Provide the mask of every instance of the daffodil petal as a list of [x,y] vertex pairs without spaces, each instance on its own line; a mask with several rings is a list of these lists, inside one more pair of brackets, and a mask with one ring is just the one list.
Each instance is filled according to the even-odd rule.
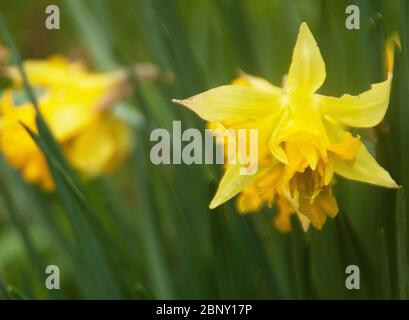
[[253,118],[262,119],[276,112],[281,109],[280,100],[280,95],[276,95],[247,86],[239,85],[225,85],[207,91],[184,100],[180,100],[174,99],[173,101],[187,107],[196,113],[202,118],[208,121],[235,121],[245,119],[247,120]]
[[334,166],[333,162],[330,161],[326,166],[325,169],[324,179],[324,183],[325,185],[329,185],[329,184],[332,180],[334,173]]
[[306,161],[311,169],[314,170],[316,169],[318,162],[320,158],[319,152],[317,150],[314,146],[314,145],[307,143],[306,143],[301,146],[297,147],[299,151],[302,156]]
[[313,93],[321,87],[326,77],[325,64],[320,52],[320,51],[314,38],[306,23],[302,23],[298,35],[296,44],[293,53],[292,62],[289,71],[287,82],[287,91],[289,95],[308,95]]
[[318,100],[321,112],[325,115],[327,115],[344,124],[353,127],[361,127],[366,128],[375,126],[382,120],[386,112],[389,103],[389,99],[392,76],[390,73],[388,79],[382,82],[373,84],[370,89],[357,96],[346,94],[339,98],[326,96],[318,96]]
[[311,224],[311,223],[310,219],[306,216],[298,212],[297,211],[297,216],[301,224],[303,231],[306,232],[308,231]]
[[315,228],[321,229],[327,219],[327,215],[331,217],[335,217],[338,212],[338,208],[336,200],[329,189],[326,189],[313,199],[301,195],[299,201],[299,208],[300,216],[307,216]]
[[367,183],[390,188],[397,188],[398,186],[387,171],[378,164],[374,158],[368,151],[366,147],[361,142],[361,146],[359,150],[353,163],[349,162],[337,157],[334,157],[334,169],[336,173],[348,179]]
[[[369,152],[363,143],[361,143],[359,148],[353,161],[345,160],[345,157],[334,156],[330,157],[333,162],[335,174],[336,173],[348,179],[391,188],[395,188],[399,186],[396,183],[391,177],[387,171],[380,166]],[[326,129],[331,141],[334,143],[342,143],[343,139],[347,136],[344,128],[338,124],[332,119],[326,119],[325,123]]]
[[290,201],[289,201],[284,197],[280,197],[277,202],[278,208],[278,214],[274,220],[274,224],[277,228],[278,229],[283,232],[290,232],[291,230],[291,215],[296,212],[295,211]]
[[284,141],[284,137],[288,134],[287,133],[285,129],[286,122],[288,119],[288,110],[284,109],[282,114],[281,115],[276,127],[270,139],[269,143],[269,147],[271,152],[277,160],[285,164],[289,163],[287,156],[284,150],[281,145],[282,141]]
[[238,209],[239,213],[243,214],[252,213],[256,212],[260,210],[264,203],[262,198],[259,195],[256,188],[255,189],[254,185],[249,185],[247,188],[243,189],[243,190],[238,197],[236,204]]
[[69,102],[63,102],[59,106],[59,108],[51,108],[56,104],[51,104],[45,107],[44,113],[51,129],[58,140],[63,142],[72,138],[80,133],[92,123],[94,122],[97,116],[96,112],[92,111],[90,107],[81,103]]
[[[28,60],[24,61],[24,66],[26,70],[27,76],[30,83],[37,86],[49,88],[60,88],[62,87],[71,89],[80,88],[92,90],[108,88],[118,80],[111,74],[88,73],[82,63],[78,62],[72,62],[61,56],[55,55],[46,60]],[[6,69],[6,73],[16,84],[21,85],[22,81],[21,76],[17,68],[13,66]]]
[[242,85],[252,87],[257,89],[263,91],[274,94],[278,94],[282,93],[282,89],[271,84],[270,82],[263,78],[248,74],[242,71],[241,70],[240,75],[240,76],[233,81],[233,84],[238,85]]
[[[121,158],[128,147],[129,136],[125,128],[119,120],[113,116],[109,115],[101,115],[99,119],[79,136],[65,145],[65,151],[73,166],[87,176],[90,177],[96,176],[102,172],[110,170],[116,162],[116,156]],[[125,139],[123,146],[117,139],[119,138]]]
[[240,192],[247,186],[254,181],[257,174],[249,175],[241,175],[240,172],[241,164],[234,164],[228,166],[226,171],[220,183],[217,191],[214,197],[209,206],[210,209],[213,209],[234,197],[236,195]]
[[350,132],[345,132],[344,136],[343,141],[342,143],[334,144],[328,147],[328,148],[331,152],[339,157],[344,160],[350,161],[354,160],[355,157],[361,145],[360,137],[353,137]]
[[15,106],[13,100],[13,95],[11,90],[7,89],[3,91],[1,96],[0,97],[0,110],[1,114],[12,111]]

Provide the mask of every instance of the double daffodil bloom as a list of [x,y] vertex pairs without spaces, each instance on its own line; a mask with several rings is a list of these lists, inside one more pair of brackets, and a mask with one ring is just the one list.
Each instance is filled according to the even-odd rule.
[[359,136],[354,136],[348,131],[348,127],[367,128],[377,125],[383,118],[387,109],[391,84],[391,74],[385,81],[371,85],[370,89],[357,96],[346,94],[338,98],[323,95],[316,93],[326,78],[325,64],[316,42],[307,25],[303,23],[300,28],[286,82],[283,88],[274,86],[264,79],[244,74],[232,84],[218,87],[184,100],[175,100],[192,110],[205,120],[227,129],[252,128],[258,129],[259,141],[259,169],[255,175],[240,175],[238,166],[233,164],[226,165],[226,170],[216,194],[210,204],[210,208],[215,208],[238,194],[238,207],[241,212],[257,211],[266,203],[270,206],[276,204],[279,211],[274,223],[282,232],[291,230],[291,215],[296,214],[306,231],[311,223],[316,229],[321,229],[328,216],[333,217],[338,214],[338,206],[332,191],[335,173],[346,178],[389,188],[397,188],[396,184],[387,171],[380,166],[361,141]]
[[[126,78],[124,73],[118,72],[103,74],[96,74],[88,72],[80,63],[72,63],[61,57],[54,57],[44,61],[28,61],[24,63],[29,82],[37,93],[40,111],[73,167],[86,177],[92,177],[109,171],[123,159],[130,151],[132,136],[130,130],[124,122],[116,117],[110,112],[109,107],[124,95]],[[46,159],[22,125],[22,123],[37,133],[35,122],[35,110],[29,101],[18,102],[18,96],[23,94],[21,79],[16,67],[7,67],[4,73],[13,81],[13,87],[6,89],[0,99],[0,133],[1,149],[7,160],[15,167],[21,170],[22,174],[27,181],[41,184],[44,189],[51,190],[55,187],[47,166]]]

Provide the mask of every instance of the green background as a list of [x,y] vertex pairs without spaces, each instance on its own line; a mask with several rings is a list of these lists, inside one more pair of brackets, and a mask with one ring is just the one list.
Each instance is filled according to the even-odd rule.
[[[1,1],[0,8],[4,21],[2,43],[11,46],[4,34],[10,32],[23,59],[32,58],[42,59],[57,53],[85,60],[95,70],[108,70],[141,62],[150,62],[173,74],[173,80],[159,79],[152,83],[133,83],[133,90],[126,103],[134,112],[135,149],[131,157],[115,173],[84,183],[72,172],[43,122],[39,119],[40,134],[36,139],[48,158],[57,184],[57,192],[48,194],[24,182],[17,171],[9,167],[4,159],[0,158],[0,299],[89,299],[93,298],[164,299],[306,299],[407,299],[409,294],[408,263],[408,214],[406,210],[409,154],[408,136],[409,94],[409,1],[387,0],[346,1],[342,0],[264,1],[221,0],[209,1],[143,0],[111,1],[102,0],[32,1]],[[326,63],[327,79],[320,92],[329,95],[356,94],[368,89],[370,84],[385,79],[384,42],[392,33],[399,32],[403,51],[397,50],[391,100],[385,121],[373,129],[359,132],[364,142],[382,165],[402,187],[398,190],[388,190],[341,179],[337,180],[336,193],[341,213],[334,219],[329,219],[322,231],[311,230],[304,234],[295,220],[292,234],[282,234],[271,226],[276,209],[264,208],[260,214],[242,216],[237,214],[233,200],[211,212],[207,208],[222,173],[222,166],[198,165],[155,166],[150,161],[150,132],[156,127],[171,128],[173,120],[181,120],[184,128],[204,128],[205,123],[190,111],[171,103],[171,98],[184,98],[218,85],[229,83],[240,69],[266,78],[279,86],[288,70],[299,26],[303,21],[307,22],[317,41]],[[47,290],[44,286],[46,265],[58,265],[61,272],[61,290]],[[45,29],[45,9],[48,4],[58,4],[61,15],[61,30]],[[360,267],[361,290],[347,290],[345,269],[350,263]],[[347,30],[345,9],[351,3],[360,7],[360,30]]]

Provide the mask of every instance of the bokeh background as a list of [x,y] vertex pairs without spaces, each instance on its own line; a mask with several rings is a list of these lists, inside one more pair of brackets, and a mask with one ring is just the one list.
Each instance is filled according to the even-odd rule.
[[[23,58],[43,59],[57,53],[86,62],[92,70],[105,71],[147,62],[158,66],[165,76],[146,83],[133,82],[131,93],[124,102],[133,111],[129,117],[135,137],[135,147],[131,156],[114,172],[80,184],[79,191],[67,186],[51,194],[23,181],[18,172],[0,159],[0,299],[116,299],[120,298],[135,299],[307,299],[407,299],[409,294],[408,263],[408,214],[406,209],[408,180],[409,146],[407,142],[409,125],[409,2],[404,0],[297,0],[246,1],[242,0],[130,0],[118,1],[96,0],[10,1],[0,0],[0,10]],[[191,112],[171,103],[171,98],[184,98],[218,85],[229,83],[240,69],[280,84],[288,69],[299,26],[303,21],[307,22],[317,41],[326,63],[327,79],[320,91],[328,95],[357,94],[386,77],[385,42],[394,32],[400,36],[402,50],[396,50],[393,86],[386,119],[375,129],[358,131],[364,142],[380,163],[403,188],[390,190],[338,179],[335,189],[341,214],[327,222],[322,231],[312,229],[305,234],[294,220],[294,230],[289,234],[279,233],[271,224],[276,211],[267,207],[258,214],[239,216],[233,200],[213,211],[207,209],[222,173],[222,166],[180,165],[154,166],[150,161],[150,132],[157,127],[172,128],[172,120],[181,120],[184,128],[204,128],[205,123]],[[59,5],[61,16],[61,30],[46,30],[45,25],[45,7],[50,4]],[[61,272],[61,290],[47,290],[44,285],[46,265],[58,265]],[[360,30],[347,30],[345,8],[352,3],[360,7]],[[360,267],[360,290],[347,290],[345,269],[350,263]]]

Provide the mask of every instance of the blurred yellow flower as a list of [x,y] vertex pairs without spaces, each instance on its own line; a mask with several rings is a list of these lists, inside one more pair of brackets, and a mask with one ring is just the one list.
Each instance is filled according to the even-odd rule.
[[259,142],[259,169],[255,176],[240,175],[237,165],[227,165],[225,174],[209,207],[215,208],[238,194],[238,207],[241,212],[257,211],[266,203],[270,206],[277,204],[279,213],[275,221],[276,227],[283,231],[291,230],[290,216],[295,213],[306,231],[310,224],[320,230],[328,217],[337,216],[338,208],[336,200],[332,193],[332,186],[334,182],[334,173],[349,179],[395,189],[398,185],[370,154],[358,136],[354,136],[347,131],[348,127],[368,128],[377,125],[383,118],[388,107],[391,82],[391,74],[385,81],[371,85],[370,89],[357,96],[346,94],[338,98],[316,94],[326,78],[325,64],[315,40],[307,25],[303,23],[300,28],[293,54],[289,72],[283,88],[274,86],[264,79],[244,74],[231,85],[221,86],[178,102],[194,111],[202,118],[227,129],[250,128],[258,128]]
[[[110,112],[109,107],[124,95],[126,88],[126,78],[124,73],[118,72],[99,74],[87,72],[82,64],[71,62],[59,56],[42,61],[27,61],[25,64],[28,80],[38,94],[38,100],[40,111],[73,167],[86,177],[92,177],[108,171],[121,161],[130,152],[132,136],[130,130],[123,121],[117,118]],[[22,123],[37,133],[35,122],[35,110],[29,101],[18,102],[18,95],[23,95],[21,79],[16,67],[8,67],[5,71],[6,75],[12,80],[13,86],[5,90],[0,99],[0,133],[1,149],[6,158],[12,165],[21,170],[22,174],[27,181],[38,183],[48,190],[52,190],[54,185],[44,156],[21,124]]]

